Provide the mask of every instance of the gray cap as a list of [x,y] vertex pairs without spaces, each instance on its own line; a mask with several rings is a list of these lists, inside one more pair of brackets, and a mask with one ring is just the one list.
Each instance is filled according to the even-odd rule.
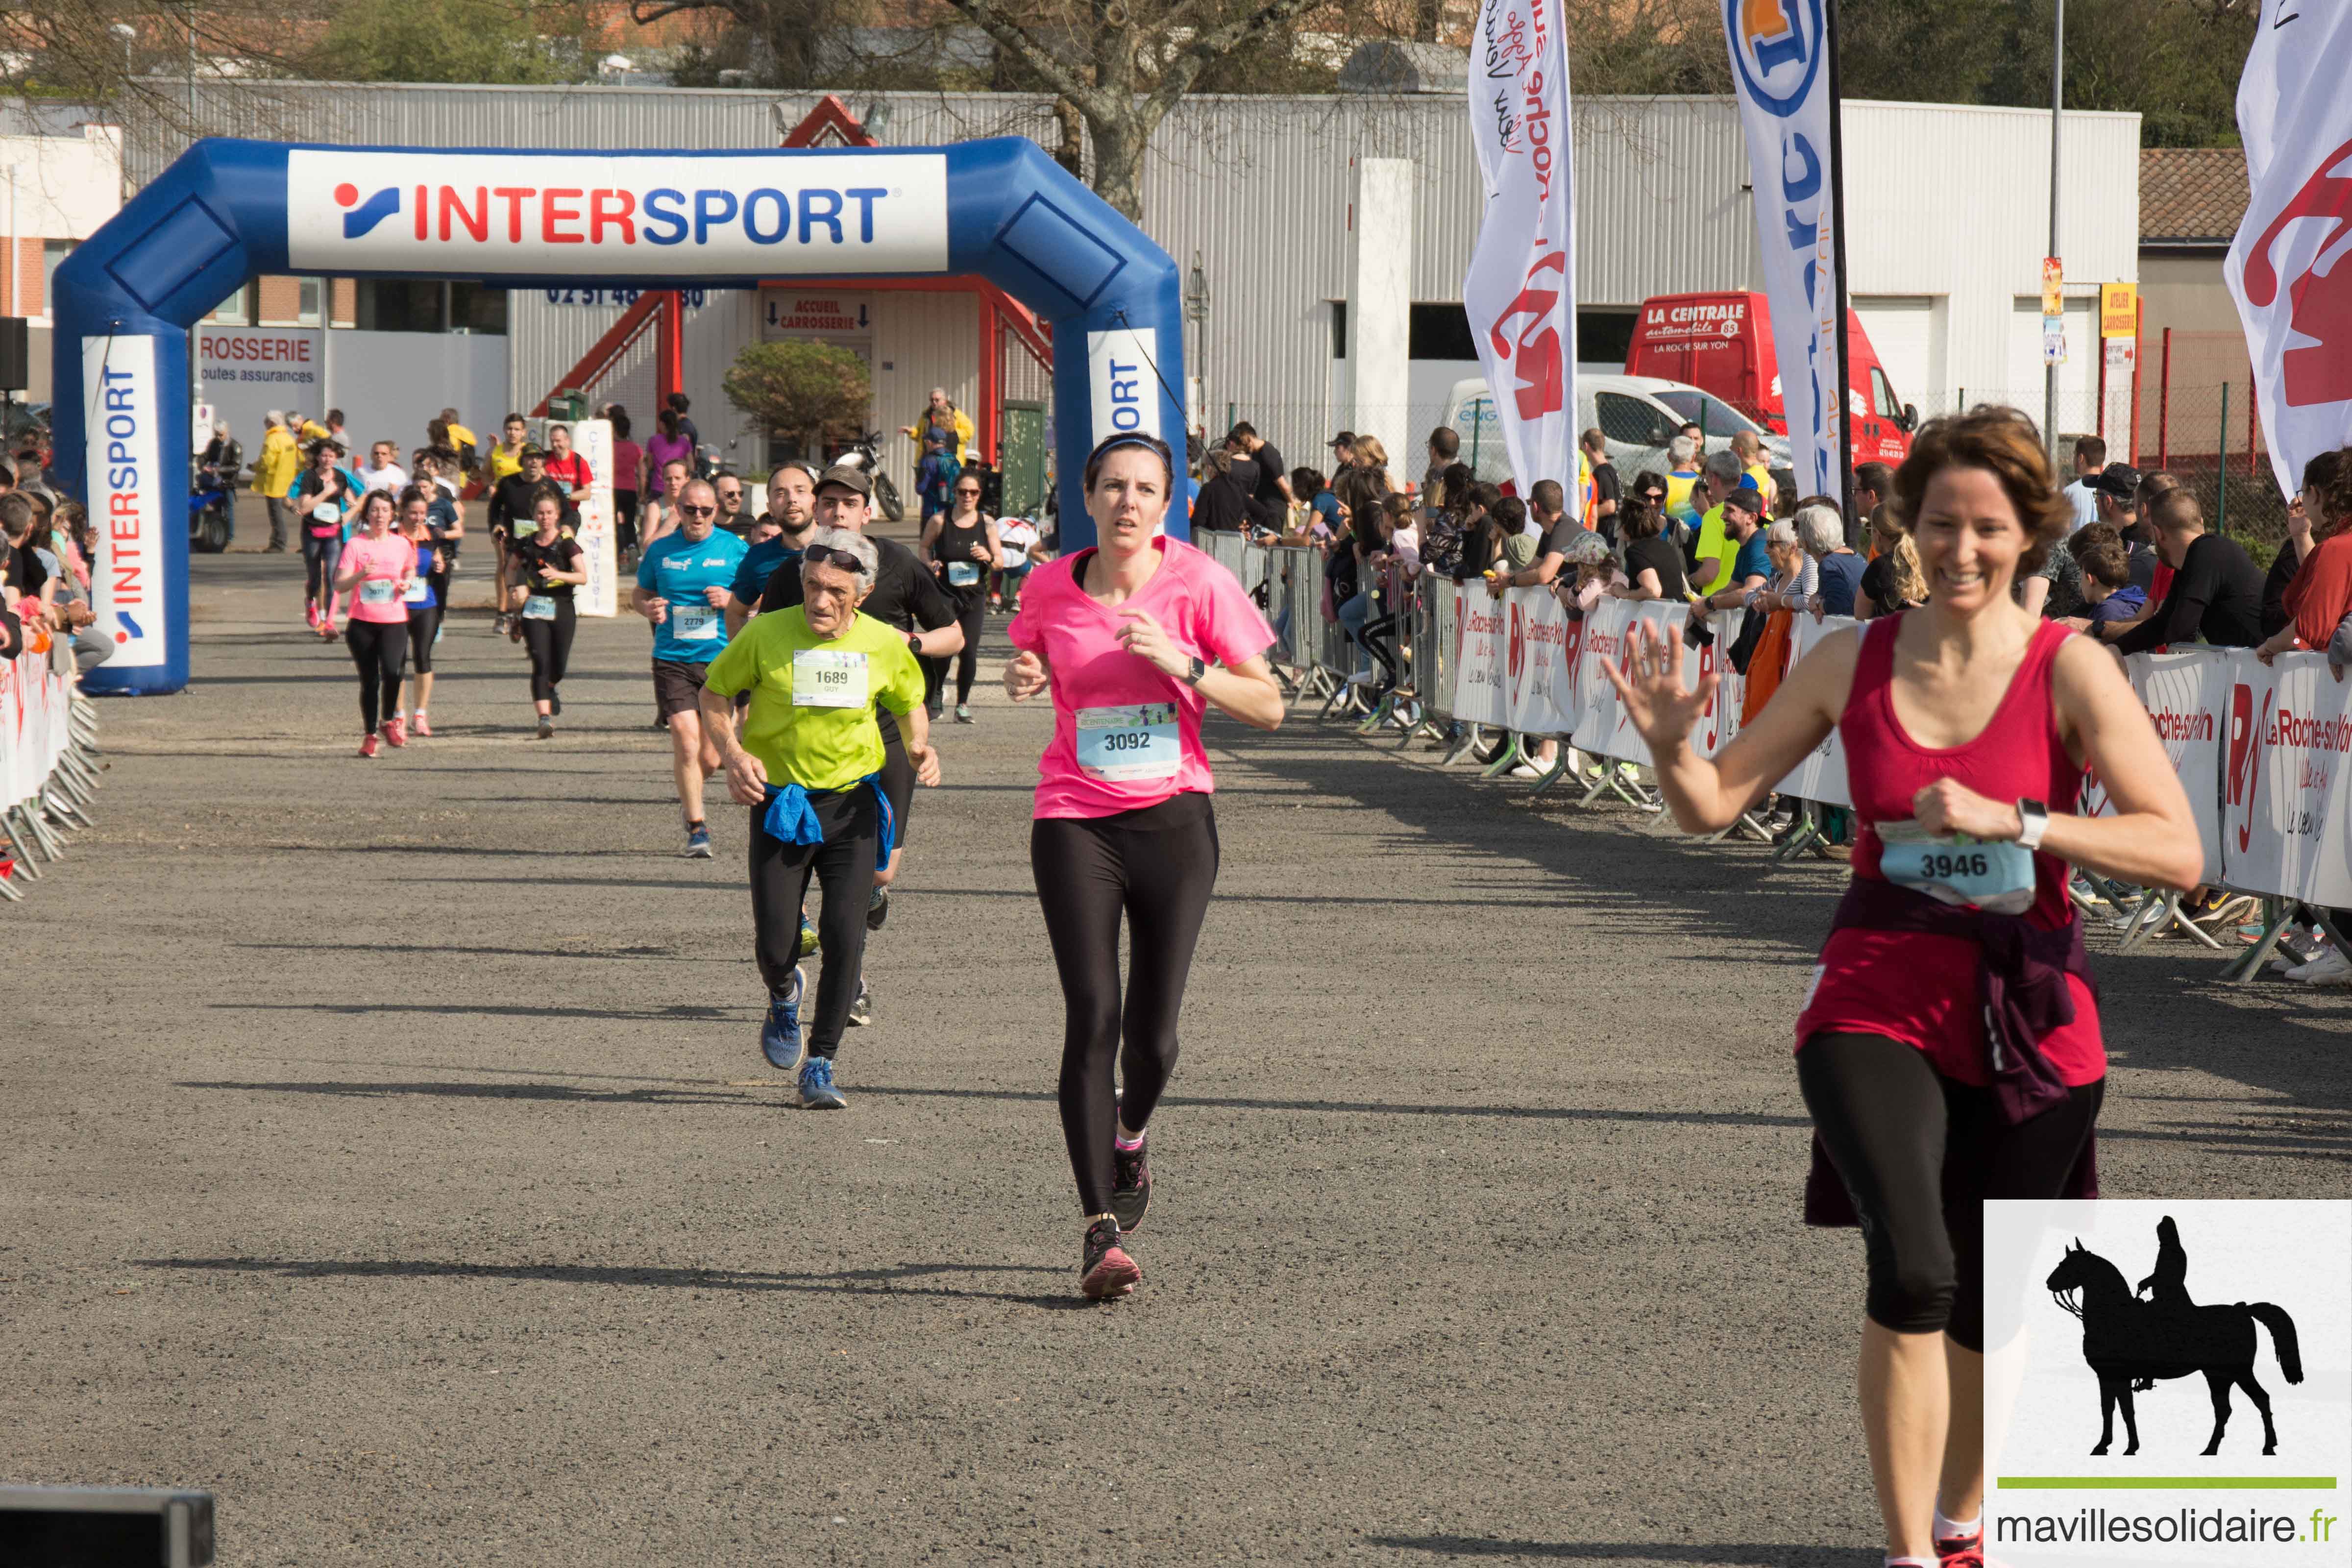
[[821,491],[825,486],[837,485],[845,488],[862,498],[870,497],[872,487],[870,475],[861,468],[837,464],[826,469],[818,479],[816,489]]

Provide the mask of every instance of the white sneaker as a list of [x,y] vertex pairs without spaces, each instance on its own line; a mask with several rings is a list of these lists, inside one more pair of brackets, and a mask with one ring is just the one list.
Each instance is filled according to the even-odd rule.
[[1378,678],[1374,672],[1364,671],[1352,674],[1348,677],[1345,684],[1352,687],[1372,685]]
[[1531,762],[1522,761],[1509,771],[1508,776],[1515,778],[1530,780],[1538,779],[1544,776],[1545,771]]
[[2352,984],[2352,961],[2332,944],[2311,962],[2286,971],[2289,979],[2315,984]]

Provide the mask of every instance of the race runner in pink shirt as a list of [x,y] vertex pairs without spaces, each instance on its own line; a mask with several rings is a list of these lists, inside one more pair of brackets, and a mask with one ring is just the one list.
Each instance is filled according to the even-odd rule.
[[415,545],[392,530],[394,501],[389,491],[367,491],[362,502],[358,531],[342,548],[332,584],[336,594],[352,594],[345,641],[359,672],[364,735],[358,754],[371,759],[377,754],[379,713],[383,715],[382,738],[396,748],[406,743],[401,720],[400,696],[408,650],[408,609],[404,598],[418,566]]
[[[1040,762],[1031,848],[1034,874],[1066,1005],[1059,1098],[1064,1133],[1087,1223],[1080,1286],[1091,1300],[1127,1295],[1142,1277],[1122,1243],[1142,1222],[1150,1190],[1144,1131],[1176,1060],[1178,1018],[1190,964],[1216,877],[1218,847],[1211,798],[1214,782],[1199,731],[1207,705],[1264,730],[1279,725],[1285,701],[1264,656],[1275,635],[1235,578],[1202,552],[1160,535],[1173,478],[1169,448],[1154,437],[1126,436],[1098,445],[1086,468],[1086,492],[1100,545],[1036,570],[1009,630],[1019,654],[1007,667],[1003,684],[1016,702],[1051,689],[1055,733]],[[1130,965],[1122,988],[1118,952],[1122,915],[1132,923]],[[1123,1064],[1123,1089],[1114,1093],[1113,1058]]]

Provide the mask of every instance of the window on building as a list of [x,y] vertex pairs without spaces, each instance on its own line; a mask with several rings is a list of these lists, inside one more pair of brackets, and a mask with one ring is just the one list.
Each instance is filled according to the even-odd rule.
[[302,326],[320,326],[322,321],[323,279],[306,277],[299,279],[295,324]]
[[241,287],[220,304],[206,319],[210,322],[224,325],[254,325],[253,315],[255,289],[252,283]]
[[1408,357],[1414,360],[1465,361],[1477,359],[1475,339],[1465,307],[1459,302],[1413,303],[1410,308]]
[[507,334],[509,293],[506,289],[466,280],[448,283],[449,299],[448,320],[451,331],[502,336]]
[[41,314],[49,314],[50,300],[54,298],[53,281],[56,269],[73,250],[79,242],[71,239],[45,239],[42,245],[42,273]]
[[355,324],[361,331],[438,332],[446,330],[446,287],[439,280],[365,279],[357,280]]

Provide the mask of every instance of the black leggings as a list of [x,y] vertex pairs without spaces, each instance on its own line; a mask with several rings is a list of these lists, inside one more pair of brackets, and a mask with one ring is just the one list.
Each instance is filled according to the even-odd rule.
[[551,700],[566,672],[576,626],[575,611],[572,597],[554,598],[555,613],[553,619],[522,618],[520,625],[531,668],[531,693],[534,700]]
[[955,666],[958,706],[967,703],[975,679],[979,648],[986,615],[986,595],[978,589],[963,590],[945,590],[958,607],[958,623],[963,630],[964,642],[961,653],[946,658],[924,658],[920,660],[926,675],[926,705],[940,707],[950,665]]
[[408,621],[381,623],[352,618],[346,625],[346,644],[359,672],[361,710],[365,732],[373,733],[381,717],[397,716],[409,637]]
[[[1178,1057],[1177,1022],[1192,958],[1220,864],[1218,838],[1208,795],[1184,793],[1159,805],[1097,818],[1045,818],[1034,822],[1031,852],[1034,875],[1066,1002],[1066,1030],[1059,1088],[1061,1119],[1083,1213],[1090,1216],[1108,1212],[1116,1121],[1139,1131],[1147,1125]],[[1122,910],[1130,928],[1130,960],[1123,1017],[1118,949]],[[1115,1110],[1112,1068],[1117,1055],[1124,1097]]]
[[1810,1037],[1796,1055],[1800,1086],[1821,1138],[1861,1217],[1868,1266],[1867,1316],[1884,1327],[1901,1332],[1947,1331],[1963,1348],[1981,1352],[1984,1342],[1982,1202],[1989,1199],[2049,1199],[2060,1196],[2100,1112],[2105,1079],[2073,1089],[2068,1101],[2019,1125],[2001,1121],[1991,1088],[1966,1085],[1937,1074],[1921,1050],[1883,1036],[1823,1033]]
[[408,618],[408,647],[417,674],[432,674],[432,650],[441,622],[444,609],[437,604],[432,606],[411,608]]
[[832,1058],[840,1042],[859,983],[868,901],[877,861],[878,808],[872,789],[862,783],[845,792],[811,792],[809,798],[824,837],[820,844],[804,846],[776,839],[764,829],[762,808],[752,810],[749,861],[758,967],[772,994],[783,995],[798,961],[800,919],[812,871],[824,889],[819,922],[822,958],[814,1014],[807,1027],[810,1054]]

